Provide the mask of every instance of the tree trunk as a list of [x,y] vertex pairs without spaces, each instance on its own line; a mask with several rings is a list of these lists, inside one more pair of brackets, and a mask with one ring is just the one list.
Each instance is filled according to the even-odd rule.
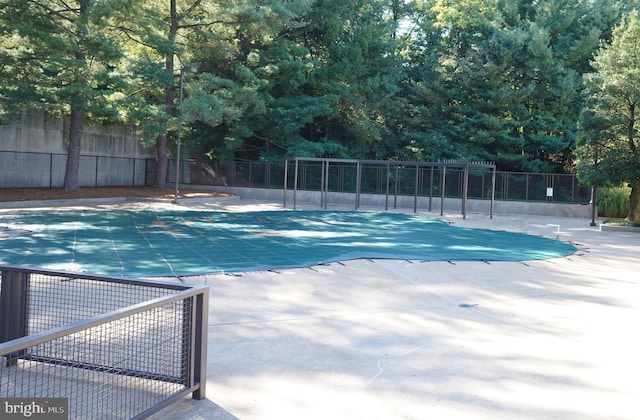
[[[156,140],[156,168],[154,186],[156,188],[164,188],[166,185],[168,170],[168,156],[169,152],[167,146],[167,134],[162,134]],[[168,38],[169,44],[174,45],[179,26],[179,18],[176,6],[176,0],[170,0],[170,24]],[[170,118],[173,114],[173,105],[175,93],[175,89],[173,85],[173,78],[171,78],[172,82],[170,86],[165,87],[164,95],[165,109]],[[174,70],[174,52],[172,49],[165,57],[165,71],[173,76]]]
[[[80,92],[70,103],[71,107],[70,120],[68,139],[68,148],[64,182],[63,188],[68,191],[79,189],[79,174],[81,147],[81,140],[83,128],[84,108],[86,100]],[[86,52],[83,50],[84,44],[87,40],[88,9],[90,4],[90,0],[81,0],[79,3],[79,13],[77,27],[75,34],[79,43],[79,49],[74,53],[76,61],[81,64],[77,69],[75,84],[81,89],[85,87],[86,81],[82,71],[86,63]]]
[[630,205],[628,219],[635,222],[640,221],[640,181],[635,181],[631,186]]
[[168,169],[168,155],[167,138],[166,134],[161,134],[156,140],[156,167],[154,184],[154,188],[165,188],[166,184]]
[[72,109],[70,118],[69,133],[69,139],[64,185],[64,190],[79,190],[79,173],[81,144],[81,135],[83,127],[83,116],[82,112],[76,109]]

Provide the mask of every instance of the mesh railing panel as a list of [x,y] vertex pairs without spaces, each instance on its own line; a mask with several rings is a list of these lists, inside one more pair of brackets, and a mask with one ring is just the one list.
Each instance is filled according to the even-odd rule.
[[22,269],[15,267],[0,267],[0,398],[67,398],[69,406],[69,419],[126,419],[155,412],[168,403],[191,393],[198,399],[204,398],[205,357],[207,300],[206,288],[163,283]]
[[188,358],[191,324],[189,315],[191,308],[189,298],[137,313],[33,346],[11,355],[4,355],[0,369],[0,397],[25,397],[68,398],[70,419],[125,419],[151,408],[171,396],[184,390],[188,384]]
[[160,297],[175,293],[176,290],[122,283],[108,282],[83,278],[32,273],[30,278],[27,333],[33,334],[108,312]]

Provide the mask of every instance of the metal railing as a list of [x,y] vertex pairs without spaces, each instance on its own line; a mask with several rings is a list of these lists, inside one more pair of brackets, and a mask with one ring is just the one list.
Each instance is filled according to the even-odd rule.
[[[420,167],[416,173],[415,165],[395,165],[389,175],[390,185],[387,191],[387,165],[370,163],[361,165],[359,176],[356,163],[333,163],[326,175],[321,162],[300,162],[297,190],[341,192],[371,194],[413,195],[417,192],[418,196],[425,197],[443,195],[448,198],[460,198],[464,195],[465,173],[463,168],[448,167],[444,177],[442,171],[430,166]],[[496,171],[495,200],[512,201],[527,201],[587,204],[590,199],[590,188],[579,184],[575,174],[529,173]],[[180,183],[198,185],[284,189],[285,163],[244,162],[234,161],[227,162],[203,160],[184,160]],[[491,200],[492,172],[470,169],[468,173],[467,198]],[[293,177],[289,177],[287,189],[294,190]],[[169,171],[169,179],[175,181],[175,172]],[[154,162],[147,165],[151,174],[154,169]],[[289,170],[293,171],[294,162],[289,162]]]
[[189,394],[195,399],[205,399],[208,296],[208,288],[167,283],[1,266],[0,290],[0,398],[68,398],[69,418],[100,419],[144,418]]
[[[301,162],[297,188],[301,190],[343,192],[355,193],[359,189],[362,194],[381,194],[414,195],[416,191],[421,197],[441,196],[444,188],[444,196],[448,198],[460,198],[464,195],[465,175],[464,170],[451,167],[447,168],[444,186],[442,182],[442,172],[428,167],[420,168],[416,178],[415,165],[395,165],[390,176],[390,191],[386,189],[387,169],[385,164],[370,164],[362,165],[359,179],[356,164],[332,164],[325,181],[322,163],[318,162]],[[193,160],[181,160],[180,171],[180,183],[194,185],[284,189],[285,166],[293,164],[246,161]],[[496,171],[495,199],[510,201],[552,201],[558,203],[589,203],[590,189],[579,184],[574,174],[530,173]],[[66,154],[0,151],[0,188],[31,187],[59,187],[63,186]],[[100,156],[81,156],[79,177],[81,186],[140,186],[153,184],[156,164],[153,159]],[[468,186],[467,197],[471,199],[490,199],[491,173],[470,170],[468,174]],[[175,159],[168,162],[167,183],[173,183],[176,179]],[[293,189],[293,176],[286,188]],[[553,192],[549,197],[549,187]]]
[[[0,151],[0,188],[62,187],[64,182],[67,154],[8,151]],[[110,156],[94,156],[84,155],[80,157],[79,177],[80,187],[117,186],[143,186],[146,182],[148,159]]]
[[[355,202],[355,209],[359,209],[365,170],[370,167],[376,170],[375,176],[376,184],[384,186],[385,204],[385,210],[388,210],[390,195],[394,198],[394,209],[399,194],[398,190],[400,169],[406,170],[408,168],[415,174],[413,196],[414,212],[417,211],[421,180],[426,172],[430,173],[429,191],[430,211],[434,192],[434,173],[439,173],[441,214],[443,215],[447,170],[463,171],[462,191],[462,214],[466,219],[466,208],[468,195],[469,175],[471,171],[480,171],[490,173],[490,217],[493,218],[496,170],[495,164],[488,162],[451,161],[445,162],[411,162],[368,160],[349,160],[345,159],[296,157],[286,159],[294,163],[293,180],[293,208],[296,209],[296,198],[300,177],[300,167],[311,162],[321,164],[321,185],[320,196],[321,206],[327,207],[331,166],[340,165],[356,165]],[[285,187],[283,197],[283,206],[286,206],[289,171],[287,163],[285,167]],[[392,183],[395,184],[392,191]]]

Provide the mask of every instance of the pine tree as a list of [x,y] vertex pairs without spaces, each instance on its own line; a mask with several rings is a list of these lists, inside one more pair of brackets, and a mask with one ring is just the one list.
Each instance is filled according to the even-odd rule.
[[305,91],[312,97],[331,101],[331,114],[316,119],[314,130],[305,130],[305,140],[316,145],[312,153],[319,155],[336,155],[340,153],[346,156],[371,159],[389,158],[397,155],[396,137],[397,126],[395,113],[399,111],[401,100],[396,96],[399,91],[400,67],[396,54],[396,42],[393,38],[397,28],[395,2],[352,0],[317,1],[311,12],[305,17],[310,23],[294,33],[295,39],[307,49],[314,64],[314,70]]
[[123,4],[115,0],[106,3],[81,0],[64,2],[52,0],[5,0],[0,6],[0,19],[4,50],[0,72],[0,95],[5,106],[21,109],[40,105],[46,107],[48,111],[69,116],[68,152],[64,184],[65,190],[79,189],[79,168],[82,131],[86,120],[118,119],[117,92],[122,80],[115,70],[121,59],[121,50],[117,41],[108,27],[112,8]]

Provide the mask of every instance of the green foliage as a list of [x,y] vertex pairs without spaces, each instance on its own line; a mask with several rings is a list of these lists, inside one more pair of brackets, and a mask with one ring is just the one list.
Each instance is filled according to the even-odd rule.
[[601,188],[597,190],[597,200],[598,214],[600,217],[621,218],[625,218],[629,213],[629,209],[630,203],[629,199],[631,191],[631,188],[627,187],[613,187],[611,188]]
[[585,94],[585,105],[581,115],[577,155],[579,159],[577,167],[579,179],[595,185],[619,184],[627,181],[632,187],[629,210],[629,219],[635,222],[640,216],[640,145],[638,141],[640,134],[640,116],[638,112],[640,105],[640,52],[637,47],[640,42],[640,19],[637,11],[628,14],[614,30],[611,44],[602,44],[592,64],[596,71],[587,78]]
[[[0,66],[0,108],[13,107],[20,110],[30,107],[43,106],[50,112],[60,115],[69,115],[68,148],[64,187],[70,190],[79,188],[79,167],[82,131],[85,121],[117,121],[121,118],[119,103],[127,97],[121,94],[120,89],[125,83],[117,68],[123,58],[122,42],[109,30],[112,8],[106,7],[123,3],[116,0],[102,3],[89,0],[79,0],[64,2],[52,0],[4,0],[0,5],[0,23],[3,51]],[[5,118],[12,114],[5,111],[0,112]]]
[[[608,55],[590,62],[601,41],[631,42],[612,29],[623,14],[638,8],[637,1],[597,0],[414,0],[407,2],[375,0],[239,0],[234,2],[190,0],[70,0],[3,0],[0,4],[0,119],[8,120],[32,104],[47,104],[50,110],[64,116],[74,108],[92,121],[122,121],[135,124],[145,145],[156,144],[160,166],[166,169],[168,150],[173,150],[178,124],[182,124],[182,140],[194,156],[227,159],[247,159],[274,162],[293,155],[415,160],[471,159],[495,161],[503,170],[568,172],[577,169],[585,182],[600,186],[620,181],[634,163],[628,159],[611,159],[607,153],[626,153],[623,142],[611,143],[610,138],[620,138],[621,111],[610,95],[624,78],[605,72],[604,62],[617,63],[611,67],[623,68],[630,61]],[[186,74],[181,116],[177,106],[180,67],[197,65],[198,74]],[[584,73],[595,73],[586,98],[580,97]],[[600,170],[616,163],[615,177]],[[629,80],[638,80],[638,74],[628,71]],[[608,80],[607,89],[594,81]],[[586,111],[579,114],[586,99]]]
[[83,0],[58,5],[52,0],[24,1],[5,0],[0,7],[0,20],[4,29],[2,66],[0,66],[0,95],[24,106],[33,106],[38,103],[47,105],[48,109],[68,113],[72,106],[84,112],[86,118],[118,120],[116,87],[122,82],[120,74],[114,70],[122,56],[121,44],[106,30],[107,21],[103,5]]
[[407,144],[426,151],[434,149],[459,158],[492,160],[496,162],[501,169],[562,172],[571,170],[577,118],[581,104],[578,93],[581,82],[579,70],[588,65],[588,59],[595,49],[603,24],[588,16],[593,2],[551,0],[532,3],[515,1],[490,2],[475,0],[452,2],[443,0],[423,3],[428,17],[424,23],[423,48],[416,50],[408,74],[411,81],[406,86],[411,105]]
[[633,222],[628,220],[617,218],[613,218],[615,219],[607,219],[603,221],[603,224],[610,226],[633,227],[640,228],[640,222]]

